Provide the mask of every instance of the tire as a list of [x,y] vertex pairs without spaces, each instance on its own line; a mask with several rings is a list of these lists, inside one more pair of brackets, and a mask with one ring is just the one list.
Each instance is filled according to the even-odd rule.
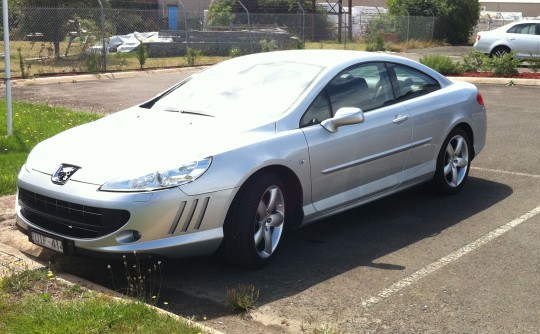
[[511,51],[508,47],[504,46],[498,46],[492,50],[491,55],[492,57],[496,57],[498,58],[502,57],[506,54],[510,53]]
[[445,140],[438,155],[436,164],[437,164],[435,175],[430,182],[430,187],[435,191],[442,194],[452,194],[456,193],[462,188],[468,177],[472,155],[472,148],[469,137],[463,129],[459,128],[454,128]]
[[233,201],[226,218],[224,226],[224,238],[218,252],[228,261],[238,266],[250,268],[260,268],[270,263],[275,256],[282,237],[285,225],[285,204],[286,196],[282,180],[276,175],[272,173],[261,173],[252,178],[242,188]]

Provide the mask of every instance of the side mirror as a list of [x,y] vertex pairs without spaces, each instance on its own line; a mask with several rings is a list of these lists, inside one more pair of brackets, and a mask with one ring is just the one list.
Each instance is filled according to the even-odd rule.
[[345,108],[340,108],[332,118],[322,121],[321,124],[327,131],[334,133],[338,131],[338,128],[342,126],[356,124],[364,122],[364,114],[360,108],[344,107]]

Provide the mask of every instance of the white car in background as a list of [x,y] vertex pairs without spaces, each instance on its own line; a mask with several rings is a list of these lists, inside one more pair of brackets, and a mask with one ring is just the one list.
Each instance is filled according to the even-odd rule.
[[478,32],[475,44],[473,46],[475,50],[479,51],[491,56],[500,57],[507,53],[514,52],[517,58],[523,59],[540,57],[540,20],[524,20],[514,22],[490,31],[484,31]]

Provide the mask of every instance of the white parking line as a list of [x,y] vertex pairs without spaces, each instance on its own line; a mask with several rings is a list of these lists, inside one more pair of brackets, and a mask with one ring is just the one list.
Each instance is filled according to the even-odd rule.
[[363,301],[362,304],[366,308],[376,304],[418,281],[427,275],[431,274],[467,254],[500,236],[540,213],[540,205],[530,211],[481,237],[471,243],[448,255],[426,266],[407,277],[403,278],[374,296],[371,297]]
[[531,174],[515,172],[506,171],[502,170],[492,169],[477,167],[471,167],[472,170],[487,171],[485,172],[499,173],[513,175],[518,176],[522,176],[536,178],[540,178],[540,175]]

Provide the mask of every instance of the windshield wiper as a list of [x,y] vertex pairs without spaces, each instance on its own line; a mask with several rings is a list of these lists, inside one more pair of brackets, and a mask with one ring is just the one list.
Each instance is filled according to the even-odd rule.
[[163,111],[172,112],[176,112],[184,114],[188,114],[195,115],[211,117],[215,117],[216,116],[212,115],[198,111],[192,110],[178,110],[177,108],[169,106],[162,108]]

